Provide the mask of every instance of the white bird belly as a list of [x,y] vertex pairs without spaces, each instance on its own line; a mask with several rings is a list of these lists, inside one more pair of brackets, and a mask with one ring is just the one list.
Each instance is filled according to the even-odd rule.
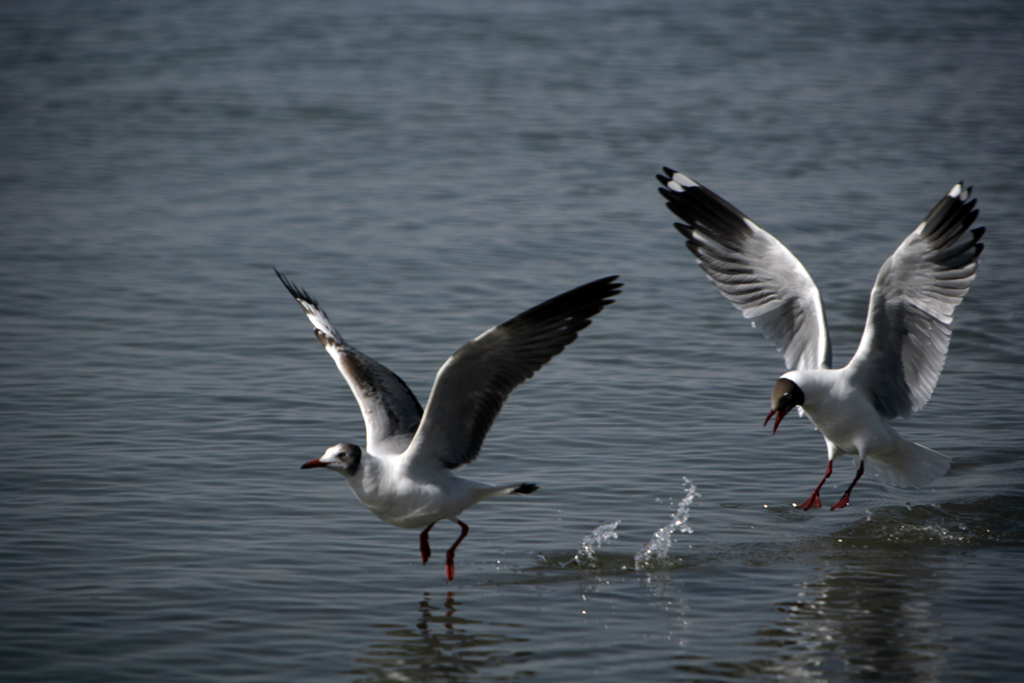
[[835,449],[844,454],[870,457],[874,454],[889,452],[894,446],[894,439],[900,438],[878,412],[865,393],[847,381],[842,371],[817,371],[800,378],[805,384],[799,384],[808,398],[802,407],[810,420]]
[[865,457],[888,453],[894,448],[896,435],[892,427],[879,416],[873,409],[869,411],[859,411],[848,405],[845,410],[828,411],[824,416],[807,413],[815,427],[841,452],[848,455],[859,455]]
[[401,467],[390,468],[386,466],[373,471],[362,472],[362,476],[349,479],[349,484],[361,502],[381,520],[400,528],[422,528],[441,519],[453,518],[471,505],[482,500],[480,493],[495,487],[452,475],[448,469],[434,474],[428,478],[414,476],[407,470]]
[[391,485],[352,487],[360,501],[381,520],[400,528],[422,528],[446,516],[443,493],[441,487],[435,484],[426,484],[409,480],[405,480]]

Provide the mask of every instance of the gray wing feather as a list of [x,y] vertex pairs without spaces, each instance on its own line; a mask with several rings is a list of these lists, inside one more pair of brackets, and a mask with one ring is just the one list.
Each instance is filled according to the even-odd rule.
[[334,360],[359,404],[366,428],[366,445],[369,452],[378,455],[397,454],[403,452],[416,432],[423,410],[415,396],[402,379],[388,369],[345,342],[332,326],[327,316],[313,297],[290,281],[275,269],[280,280],[300,305],[315,329],[316,336]]
[[622,285],[612,276],[592,282],[553,298],[483,333],[463,346],[446,361],[437,373],[421,424],[409,448],[410,458],[425,463],[441,462],[446,468],[454,468],[467,464],[476,458],[486,435],[509,393],[573,341],[579,332],[590,324],[590,319],[611,302]]
[[872,290],[867,320],[859,347],[849,366],[853,380],[868,391],[877,409],[885,418],[907,417],[925,405],[931,396],[944,364],[949,344],[954,310],[967,293],[974,279],[983,245],[980,241],[985,228],[969,229],[978,214],[968,188],[959,183],[931,210],[925,219],[901,244],[881,267]]
[[659,190],[666,200],[668,208],[684,222],[674,225],[687,239],[687,246],[696,257],[702,270],[723,295],[783,353],[787,368],[796,370],[830,368],[832,363],[831,346],[824,309],[818,289],[802,264],[784,245],[725,200],[681,173],[665,168],[665,175],[657,175],[663,186]]

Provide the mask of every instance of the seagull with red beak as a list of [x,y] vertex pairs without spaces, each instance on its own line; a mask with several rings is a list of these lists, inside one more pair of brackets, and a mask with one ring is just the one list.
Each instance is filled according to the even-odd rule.
[[446,553],[445,574],[449,583],[454,577],[454,553],[470,529],[457,516],[470,506],[497,496],[532,493],[539,487],[530,483],[495,486],[455,475],[454,471],[476,459],[488,431],[510,392],[571,343],[622,287],[615,276],[603,278],[556,296],[475,337],[450,356],[437,372],[425,411],[409,388],[397,375],[344,341],[314,298],[278,272],[278,277],[305,312],[317,336],[338,367],[360,406],[366,429],[366,448],[342,442],[327,449],[323,455],[302,465],[303,469],[324,467],[343,475],[358,499],[380,519],[400,528],[420,529],[420,557],[425,564],[431,555],[428,534],[437,522],[446,518],[461,527],[460,535]]
[[773,435],[786,415],[796,406],[824,436],[828,454],[827,471],[806,501],[797,507],[805,510],[821,507],[819,492],[831,474],[834,459],[840,455],[851,455],[858,465],[854,480],[831,509],[844,508],[867,463],[869,473],[885,484],[920,487],[947,472],[949,457],[903,438],[888,421],[909,416],[924,406],[931,396],[947,356],[954,310],[966,295],[975,276],[984,228],[969,229],[978,214],[970,189],[958,182],[882,265],[871,292],[868,315],[858,349],[846,367],[832,368],[831,343],[820,293],[805,268],[784,245],[725,200],[683,174],[667,168],[658,177],[668,208],[684,222],[675,224],[710,281],[783,353],[788,371],[776,381],[765,426],[774,415]]

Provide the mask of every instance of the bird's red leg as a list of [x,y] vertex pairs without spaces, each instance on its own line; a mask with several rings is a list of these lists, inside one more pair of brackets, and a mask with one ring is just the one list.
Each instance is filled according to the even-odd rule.
[[454,579],[454,555],[456,549],[468,533],[469,527],[461,521],[456,519],[455,521],[458,523],[462,530],[460,535],[451,547],[447,550],[446,557],[445,570],[447,581],[450,582]]
[[855,477],[853,481],[843,495],[831,508],[833,510],[840,509],[844,507],[848,504],[850,493],[863,474],[865,468],[863,459],[862,460]]
[[808,510],[812,508],[820,508],[821,505],[819,493],[821,488],[825,482],[830,476],[832,472],[832,460],[830,459],[824,476],[807,500],[802,504],[796,507],[803,510]]
[[434,522],[427,526],[420,534],[420,552],[423,563],[426,564],[431,554],[428,538],[428,534],[436,522]]

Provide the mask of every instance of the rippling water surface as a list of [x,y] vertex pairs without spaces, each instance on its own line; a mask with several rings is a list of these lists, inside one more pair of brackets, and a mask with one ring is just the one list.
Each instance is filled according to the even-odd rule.
[[[1024,502],[1020,392],[1024,375],[1024,306],[1019,283],[1024,145],[1024,11],[1014,3],[580,3],[97,2],[4,3],[0,24],[0,681],[544,680],[559,681],[1017,680],[1024,613]],[[826,449],[807,421],[791,417],[773,438],[761,424],[781,359],[713,289],[693,262],[654,188],[662,164],[685,171],[733,202],[793,248],[823,289],[839,362],[854,352],[876,268],[956,180],[973,184],[987,235],[980,275],[958,314],[947,367],[930,404],[900,431],[953,457],[952,471],[926,490],[897,490],[864,481],[844,511],[795,511],[823,472]],[[541,300],[600,276],[619,273],[627,287],[566,352],[513,393],[467,476],[494,482],[537,481],[538,494],[483,503],[462,516],[471,527],[448,585],[439,561],[420,565],[416,535],[376,521],[334,473],[297,469],[335,441],[363,439],[359,409],[272,269],[276,266],[318,297],[346,339],[395,370],[424,401],[437,366],[464,341]],[[854,473],[840,460],[825,500],[837,497]],[[443,521],[432,534],[441,549],[458,531]]]

